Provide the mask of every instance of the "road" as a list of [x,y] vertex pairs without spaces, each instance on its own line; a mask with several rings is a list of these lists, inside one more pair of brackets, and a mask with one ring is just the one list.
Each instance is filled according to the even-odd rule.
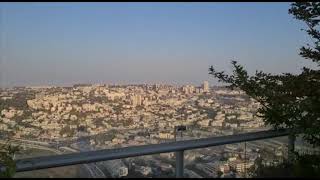
[[[9,143],[15,146],[19,146],[31,148],[44,150],[51,151],[57,154],[61,154],[61,152],[57,150],[52,148],[39,145],[35,144],[30,144],[22,142],[22,143],[17,142],[13,141],[12,141]],[[1,145],[2,144],[5,144],[6,142],[7,141],[0,140]]]
[[[105,175],[101,170],[101,169],[97,167],[98,166],[93,163],[88,163],[90,164],[84,164],[84,165],[90,173],[91,177],[96,178],[104,178],[105,176]],[[65,151],[74,152],[78,152],[77,150],[67,147],[62,147],[59,149],[64,149]]]
[[[56,149],[49,146],[50,147],[48,147],[41,145],[37,145],[39,144],[43,144],[43,142],[34,141],[18,139],[14,139],[9,143],[15,146],[21,146],[25,148],[27,147],[30,148],[45,150],[53,152],[57,154],[62,154],[62,152]],[[94,178],[98,178],[105,177],[104,173],[94,164],[92,163],[88,164],[83,164],[90,174],[90,176]],[[70,152],[79,152],[69,147],[63,147],[59,149],[64,149]],[[6,143],[6,141],[0,140],[1,145]],[[47,143],[46,143],[47,145],[49,144]],[[64,152],[66,152],[65,150]]]

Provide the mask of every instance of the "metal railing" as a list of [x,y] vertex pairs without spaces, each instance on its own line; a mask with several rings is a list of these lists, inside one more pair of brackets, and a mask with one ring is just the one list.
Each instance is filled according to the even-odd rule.
[[[36,157],[16,160],[16,172],[37,170],[42,169],[65,166],[88,163],[110,160],[126,158],[147,155],[163,153],[175,152],[176,162],[176,169],[175,173],[177,178],[183,177],[184,172],[184,151],[189,150],[229,144],[265,139],[284,136],[288,136],[289,140],[288,151],[294,151],[294,139],[291,135],[290,130],[286,129],[280,130],[271,130],[233,135],[206,138],[165,143],[146,145],[128,147],[113,149],[108,149],[84,152],[49,156]],[[5,168],[1,166],[1,171],[5,171]],[[288,152],[289,156],[293,152]]]

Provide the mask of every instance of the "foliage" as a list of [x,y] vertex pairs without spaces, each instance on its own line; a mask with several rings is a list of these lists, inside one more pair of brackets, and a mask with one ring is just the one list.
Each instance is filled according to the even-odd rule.
[[266,166],[261,163],[262,162],[261,158],[256,160],[256,165],[257,165],[255,169],[254,168],[250,169],[250,175],[253,177],[258,177],[262,178],[269,177],[320,177],[320,166],[319,162],[320,158],[320,155],[300,155],[296,154],[295,157],[296,161],[292,164],[287,161],[284,161],[284,162],[277,165],[270,166]]
[[1,172],[0,173],[0,178],[11,177],[15,174],[16,169],[16,165],[14,159],[14,154],[19,151],[19,146],[14,146],[8,141],[4,144],[0,145],[0,167],[5,167],[5,171]]
[[258,110],[258,116],[263,118],[267,125],[271,125],[275,128],[290,128],[296,131],[305,133],[303,138],[315,146],[320,146],[320,73],[319,67],[320,65],[320,34],[319,30],[320,14],[320,2],[298,2],[292,4],[289,13],[293,15],[296,19],[301,20],[308,26],[306,31],[313,41],[314,46],[307,44],[307,47],[303,46],[300,50],[300,55],[306,59],[311,60],[317,64],[317,69],[311,69],[303,66],[301,74],[282,73],[274,75],[269,73],[265,73],[261,71],[256,71],[254,75],[250,76],[243,66],[239,65],[236,61],[232,61],[233,71],[233,75],[227,75],[224,71],[218,72],[211,66],[208,71],[221,82],[227,83],[230,89],[238,88],[244,91],[251,97],[259,102],[262,106]]
[[8,99],[6,100],[0,99],[0,111],[4,109],[8,109],[10,107],[14,107],[21,110],[26,110],[28,109],[27,100],[32,99],[36,98],[35,97],[34,93],[30,92],[20,92],[18,93],[13,95],[12,99]]

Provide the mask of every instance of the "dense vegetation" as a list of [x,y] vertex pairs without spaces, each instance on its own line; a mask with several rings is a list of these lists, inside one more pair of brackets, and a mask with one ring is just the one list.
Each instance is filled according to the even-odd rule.
[[[292,129],[294,133],[299,133],[303,132],[303,138],[315,147],[320,147],[320,68],[320,34],[319,30],[320,16],[320,2],[297,2],[291,4],[289,11],[295,18],[304,22],[307,29],[303,29],[309,36],[312,40],[313,45],[308,44],[300,48],[300,56],[315,63],[317,67],[314,70],[303,66],[301,74],[282,73],[274,75],[269,73],[265,73],[261,71],[256,71],[255,75],[250,76],[243,66],[239,65],[236,61],[232,61],[233,69],[233,75],[228,75],[224,71],[218,72],[211,66],[208,71],[221,82],[227,83],[229,88],[238,88],[244,91],[251,97],[258,101],[263,106],[257,110],[259,115],[267,125],[271,125],[275,128],[288,128]],[[319,155],[296,155],[296,159],[293,163],[285,162],[275,167],[269,167],[264,170],[270,171],[272,176],[278,176],[277,172],[285,176],[287,175],[300,176],[319,175],[319,162],[314,159],[319,159]],[[261,175],[263,176],[264,171],[257,171]]]

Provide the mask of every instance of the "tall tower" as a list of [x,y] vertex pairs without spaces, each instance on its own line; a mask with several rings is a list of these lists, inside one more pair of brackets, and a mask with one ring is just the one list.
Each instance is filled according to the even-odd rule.
[[203,92],[209,92],[209,85],[208,81],[204,81],[203,86]]
[[141,105],[142,103],[142,99],[141,95],[136,95],[136,99],[137,105]]
[[136,96],[132,95],[134,96],[131,96],[131,103],[133,106],[137,106],[137,103]]
[[137,106],[142,104],[142,96],[140,95],[134,95],[131,97],[131,101],[133,106]]
[[160,85],[158,84],[154,84],[153,87],[154,92],[155,91],[159,90]]

